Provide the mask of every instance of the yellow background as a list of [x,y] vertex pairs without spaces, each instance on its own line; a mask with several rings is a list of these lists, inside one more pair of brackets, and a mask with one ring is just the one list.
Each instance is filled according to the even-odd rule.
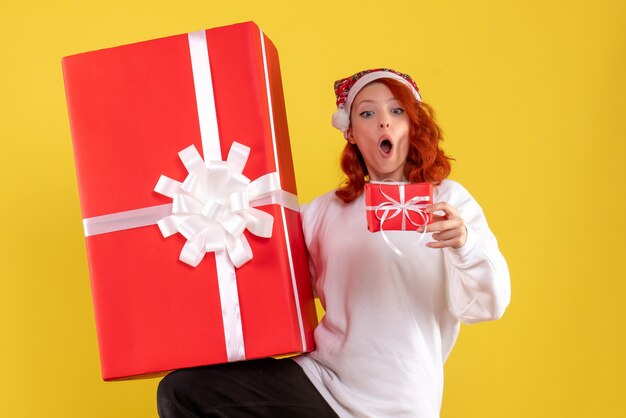
[[626,287],[623,269],[625,233],[624,171],[626,90],[626,2],[621,0],[497,1],[313,1],[303,2],[243,1],[45,1],[23,2],[3,0],[0,4],[0,169],[1,189],[0,226],[0,415],[8,417],[155,417],[155,395],[158,379],[109,383],[101,381],[89,282],[60,60],[65,55],[254,19],[274,42],[280,54],[291,138],[301,202],[306,202],[340,183],[337,158],[344,141],[328,122],[335,105],[331,82],[366,67],[389,66],[414,75],[426,101],[433,105],[445,134],[445,151],[457,158],[451,177],[463,183],[482,204],[511,269],[513,301],[502,321],[465,327],[446,367],[442,417],[626,417],[626,329]]

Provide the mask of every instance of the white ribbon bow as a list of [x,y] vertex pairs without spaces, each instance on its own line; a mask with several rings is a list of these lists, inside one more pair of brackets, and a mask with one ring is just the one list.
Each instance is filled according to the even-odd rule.
[[[416,196],[405,202],[405,192],[404,185],[397,185],[399,189],[399,201],[394,199],[383,191],[382,182],[379,187],[379,191],[387,200],[374,208],[376,218],[380,220],[380,229],[382,237],[387,244],[394,252],[400,256],[404,256],[404,253],[393,244],[388,237],[384,229],[385,222],[398,216],[402,216],[402,230],[406,230],[406,220],[416,227],[423,225],[424,229],[419,238],[416,244],[420,243],[427,232],[428,215],[421,209],[427,205],[420,202],[430,202],[430,196]],[[422,223],[414,222],[410,215],[412,211],[421,217]]]
[[173,199],[172,214],[158,221],[158,225],[165,238],[179,232],[187,239],[180,254],[180,260],[194,267],[198,265],[206,253],[226,250],[233,265],[238,268],[253,258],[252,250],[243,232],[247,229],[253,234],[265,238],[271,238],[273,225],[273,215],[251,207],[251,203],[280,190],[280,183],[277,172],[269,173],[251,182],[242,172],[250,152],[250,148],[237,142],[233,142],[226,161],[209,161],[205,163],[193,144],[181,151],[179,155],[189,174],[182,183],[162,175],[154,190]]

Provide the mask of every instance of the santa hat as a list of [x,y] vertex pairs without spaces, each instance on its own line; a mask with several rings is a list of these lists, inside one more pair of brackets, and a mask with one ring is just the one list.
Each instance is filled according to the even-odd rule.
[[339,80],[334,83],[334,88],[336,96],[336,100],[337,110],[333,113],[332,120],[332,125],[343,133],[347,139],[347,131],[350,125],[350,113],[352,102],[360,90],[365,86],[375,80],[383,78],[388,78],[400,81],[407,85],[411,90],[418,101],[422,101],[417,85],[410,76],[388,68],[379,68],[359,72],[349,77]]

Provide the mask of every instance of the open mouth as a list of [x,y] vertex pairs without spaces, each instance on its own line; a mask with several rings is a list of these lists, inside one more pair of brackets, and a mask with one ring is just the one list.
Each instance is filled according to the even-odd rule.
[[393,146],[392,142],[388,139],[387,140],[386,138],[379,142],[379,147],[384,154],[390,154]]

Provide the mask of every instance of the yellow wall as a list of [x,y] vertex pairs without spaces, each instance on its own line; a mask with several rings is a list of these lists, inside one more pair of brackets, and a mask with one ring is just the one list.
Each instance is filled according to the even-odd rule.
[[624,180],[626,85],[626,3],[620,0],[436,1],[311,1],[307,2],[243,1],[73,1],[0,2],[0,104],[1,178],[0,231],[0,415],[8,417],[154,417],[157,380],[105,383],[101,381],[78,197],[60,61],[64,55],[253,19],[277,45],[280,55],[300,199],[305,203],[340,182],[336,159],[344,140],[328,123],[334,107],[332,82],[355,71],[376,66],[390,66],[414,75],[425,99],[433,105],[446,135],[445,149],[457,159],[451,177],[462,182],[482,204],[511,268],[513,302],[502,321],[465,327],[447,365],[442,417],[626,417],[625,377],[626,373],[626,277],[618,263],[624,260],[625,213]]

